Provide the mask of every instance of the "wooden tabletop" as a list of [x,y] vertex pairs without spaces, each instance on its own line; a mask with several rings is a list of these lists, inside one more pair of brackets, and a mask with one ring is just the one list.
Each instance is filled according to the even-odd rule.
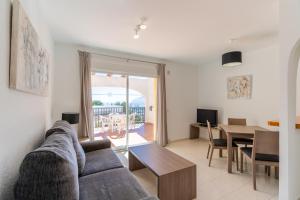
[[156,144],[146,144],[148,145],[143,145],[139,146],[131,147],[128,148],[131,153],[142,163],[155,174],[158,176],[160,176],[173,172],[186,168],[190,167],[195,166],[195,164],[166,149]]
[[222,124],[218,126],[225,131],[227,133],[231,133],[235,134],[233,133],[244,134],[254,134],[256,130],[267,131],[268,129],[263,128],[259,126],[248,126],[232,125],[225,125]]

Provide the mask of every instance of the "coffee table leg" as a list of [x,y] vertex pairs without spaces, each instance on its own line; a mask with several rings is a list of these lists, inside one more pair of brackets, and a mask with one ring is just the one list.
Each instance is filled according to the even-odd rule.
[[227,160],[228,164],[228,173],[232,173],[232,158],[233,154],[232,149],[232,138],[231,134],[227,134],[227,144],[228,156]]
[[196,166],[194,166],[174,172],[161,176],[158,177],[158,196],[160,200],[191,200],[196,198]]
[[129,150],[128,153],[129,154],[128,156],[129,166],[129,170],[132,171],[144,168],[146,167],[132,154]]

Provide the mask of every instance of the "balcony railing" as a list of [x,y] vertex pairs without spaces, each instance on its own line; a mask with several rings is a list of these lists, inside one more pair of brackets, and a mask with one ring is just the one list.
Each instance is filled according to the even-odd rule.
[[[101,116],[107,116],[110,114],[126,114],[126,108],[123,106],[94,106],[93,109],[95,125],[95,128],[99,128],[102,124],[100,115]],[[135,124],[145,123],[145,107],[129,107],[129,114],[135,114],[135,118],[134,120]]]

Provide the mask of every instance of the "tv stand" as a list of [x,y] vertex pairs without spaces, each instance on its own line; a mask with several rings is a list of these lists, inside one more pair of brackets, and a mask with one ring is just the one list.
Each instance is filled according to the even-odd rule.
[[[205,124],[196,123],[192,123],[190,126],[190,139],[195,139],[199,138],[200,130],[201,127],[207,127],[207,125]],[[218,127],[216,126],[212,126],[212,128],[218,129]],[[221,132],[220,135],[221,137]]]
[[205,123],[195,123],[198,124],[199,127],[207,127],[207,124]]

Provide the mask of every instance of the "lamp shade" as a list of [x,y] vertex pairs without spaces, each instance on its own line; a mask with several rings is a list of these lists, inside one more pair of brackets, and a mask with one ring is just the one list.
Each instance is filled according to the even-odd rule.
[[229,52],[222,55],[222,66],[225,67],[232,67],[237,66],[242,64],[242,53],[239,51],[231,51],[233,52]]
[[64,112],[66,113],[62,113],[62,120],[64,120],[70,123],[71,124],[77,124],[79,121],[79,113],[71,112]]

